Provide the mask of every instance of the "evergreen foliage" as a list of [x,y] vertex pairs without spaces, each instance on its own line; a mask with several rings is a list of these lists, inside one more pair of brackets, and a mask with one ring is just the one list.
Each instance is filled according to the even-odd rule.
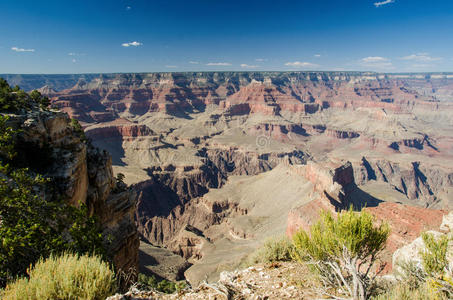
[[50,101],[48,97],[42,95],[37,90],[33,91],[29,94],[22,90],[17,86],[13,88],[9,86],[6,80],[0,77],[0,112],[9,113],[17,113],[23,110],[31,110],[34,106],[38,106],[42,109],[46,109],[50,106]]
[[141,272],[138,276],[138,284],[144,289],[153,289],[164,293],[171,294],[175,292],[179,291],[185,288],[187,285],[184,281],[176,282],[169,281],[164,279],[160,279],[160,280],[155,276],[148,276],[142,273]]

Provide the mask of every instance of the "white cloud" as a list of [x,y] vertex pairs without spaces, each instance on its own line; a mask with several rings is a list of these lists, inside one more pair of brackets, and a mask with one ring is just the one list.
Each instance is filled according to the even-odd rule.
[[197,61],[189,61],[189,64],[199,64],[199,62]]
[[126,6],[126,10],[128,11],[132,9],[132,7],[130,6]]
[[254,60],[258,62],[263,62],[268,61],[268,59],[262,58],[258,58]]
[[382,69],[392,69],[394,68],[392,62],[387,58],[382,57],[378,56],[370,56],[368,57],[362,58],[359,63],[361,65],[365,67],[368,67]]
[[313,56],[317,58],[321,57],[321,54],[316,54]]
[[371,57],[366,57],[361,59],[362,62],[365,63],[377,63],[390,61],[386,58],[377,56],[369,56]]
[[223,62],[211,62],[206,64],[208,66],[231,66],[231,63]]
[[27,49],[15,47],[12,47],[11,50],[18,52],[35,52],[35,49]]
[[124,43],[121,45],[124,47],[128,47],[133,46],[135,47],[143,45],[142,43],[136,41],[132,41],[134,42]]
[[295,67],[299,68],[303,68],[318,67],[318,66],[319,65],[308,62],[302,62],[297,61],[293,62],[289,62],[285,63],[285,66]]
[[71,52],[67,54],[69,55],[67,56],[83,56],[86,54],[82,53],[79,53]]
[[427,53],[419,53],[417,54],[413,54],[400,58],[404,60],[405,60],[421,62],[427,62],[438,61],[442,59],[443,58],[437,57],[432,57]]
[[385,1],[376,2],[374,3],[375,7],[379,7],[385,5],[390,4],[395,2],[395,0],[383,0]]
[[243,68],[259,68],[259,66],[255,65],[241,64],[240,66]]
[[72,62],[75,63],[78,61],[76,59],[72,59]]
[[177,68],[177,66],[173,65],[167,65],[164,67],[169,68]]

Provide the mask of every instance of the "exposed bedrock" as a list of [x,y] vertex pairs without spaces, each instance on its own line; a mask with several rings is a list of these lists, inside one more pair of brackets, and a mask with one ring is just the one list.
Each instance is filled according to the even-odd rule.
[[148,136],[155,135],[155,133],[145,125],[131,124],[110,124],[112,125],[107,125],[86,130],[86,136],[94,140],[101,140],[107,138],[113,138],[117,137],[126,138],[133,138],[143,136]]
[[179,249],[176,243],[171,241],[180,234],[182,239],[186,238],[179,233],[187,225],[193,226],[202,232],[213,225],[221,223],[223,219],[231,214],[242,214],[246,212],[233,203],[223,202],[203,202],[202,196],[208,192],[210,188],[220,189],[229,175],[256,175],[272,169],[280,163],[296,162],[301,163],[304,158],[301,152],[261,154],[250,152],[246,153],[232,149],[228,150],[214,149],[203,149],[198,153],[204,158],[205,164],[196,168],[189,166],[179,168],[172,165],[150,168],[148,171],[152,179],[136,184],[135,189],[139,192],[137,212],[137,217],[140,234],[151,243],[157,245],[164,245],[188,258],[192,247],[196,244],[193,240],[201,241],[199,237],[193,237],[185,249]]
[[354,166],[354,174],[356,183],[360,185],[370,181],[378,181],[388,183],[397,191],[406,195],[408,199],[412,200],[415,205],[428,206],[433,206],[447,209],[452,207],[451,198],[453,187],[453,174],[452,170],[416,161],[406,163],[394,162],[383,159],[372,159],[363,157],[361,163]]
[[124,113],[139,116],[151,112],[165,112],[175,116],[196,111],[203,111],[207,105],[215,104],[225,111],[225,115],[245,115],[259,113],[266,115],[278,115],[282,112],[313,114],[329,108],[349,109],[368,108],[378,108],[399,113],[409,112],[415,109],[431,110],[435,111],[451,108],[449,104],[437,101],[433,95],[420,95],[414,88],[423,79],[396,77],[378,74],[334,72],[330,73],[288,72],[224,72],[220,73],[165,73],[143,74],[113,74],[82,78],[72,88],[48,94],[52,97],[54,105],[85,122],[95,122],[111,120]]
[[29,164],[23,165],[52,179],[53,187],[44,194],[50,199],[54,197],[61,197],[70,204],[77,206],[81,203],[86,204],[91,215],[97,216],[106,238],[107,252],[112,255],[115,266],[121,270],[138,269],[138,249],[139,243],[137,230],[134,220],[134,214],[136,206],[136,195],[134,191],[117,189],[117,184],[113,175],[111,158],[109,154],[83,142],[70,124],[70,120],[66,114],[46,111],[33,111],[23,115],[11,115],[9,121],[12,126],[22,130],[17,141],[19,149],[20,160]]

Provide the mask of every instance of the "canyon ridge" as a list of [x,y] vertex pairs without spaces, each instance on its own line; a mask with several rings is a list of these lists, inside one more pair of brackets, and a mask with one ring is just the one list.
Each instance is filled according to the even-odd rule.
[[[293,233],[312,224],[321,209],[336,211],[352,206],[370,211],[380,220],[387,220],[392,228],[385,257],[391,269],[391,253],[416,239],[422,231],[439,227],[445,214],[453,208],[453,73],[387,74],[364,72],[202,72],[194,73],[99,74],[65,75],[0,75],[13,85],[18,85],[27,90],[37,89],[52,99],[52,105],[80,121],[93,144],[111,154],[113,172],[125,174],[125,183],[132,185],[137,197],[135,217],[141,242],[140,257],[142,270],[173,280],[185,279],[194,284],[206,279],[215,281],[221,271],[234,269],[269,237]],[[135,230],[131,226],[131,194],[116,196],[117,200],[107,200],[113,184],[109,157],[90,149],[80,149],[80,164],[74,167],[85,179],[74,179],[90,197],[105,184],[102,203],[128,203],[128,209],[113,207],[112,211],[122,211],[121,218],[128,224],[127,240],[117,247],[125,248],[117,259],[127,265],[136,264],[137,257],[121,257],[137,248],[138,243]],[[90,155],[102,158],[99,171],[89,159]],[[96,176],[104,171],[107,181],[98,183]]]

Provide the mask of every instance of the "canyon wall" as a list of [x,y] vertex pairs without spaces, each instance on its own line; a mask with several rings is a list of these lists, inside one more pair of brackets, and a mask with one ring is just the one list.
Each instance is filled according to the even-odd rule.
[[131,269],[138,270],[138,248],[139,244],[137,228],[134,219],[136,204],[136,192],[118,184],[112,172],[112,163],[110,155],[104,150],[97,149],[88,142],[84,141],[84,137],[73,128],[70,118],[65,113],[49,111],[35,110],[19,115],[9,115],[9,124],[20,131],[16,142],[20,161],[27,167],[51,179],[52,188],[44,193],[50,200],[55,196],[75,206],[85,204],[90,214],[98,218],[105,241],[107,253],[112,256],[115,267],[126,272]]

